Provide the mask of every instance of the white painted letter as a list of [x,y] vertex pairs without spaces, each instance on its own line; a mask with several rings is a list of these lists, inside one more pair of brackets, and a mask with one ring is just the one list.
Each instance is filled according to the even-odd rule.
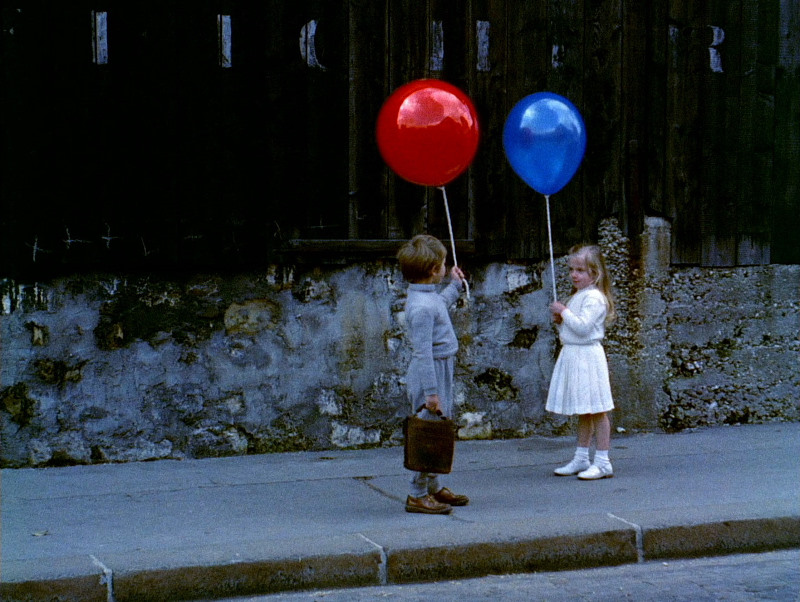
[[444,51],[443,28],[442,21],[433,21],[431,24],[431,52],[429,66],[430,71],[440,71],[443,69]]
[[91,11],[92,21],[92,36],[93,62],[99,65],[108,63],[107,23],[107,12]]
[[218,56],[219,66],[223,68],[230,68],[232,65],[232,38],[231,19],[230,15],[218,15]]
[[715,26],[710,26],[713,32],[713,38],[711,46],[709,47],[710,63],[711,72],[719,73],[723,72],[721,61],[721,56],[716,47],[720,45],[725,39],[725,34],[723,29]]
[[476,27],[477,31],[477,70],[480,72],[489,72],[491,69],[489,59],[490,35],[490,23],[487,21],[483,21],[479,20]]
[[299,40],[301,57],[308,66],[313,68],[317,68],[324,71],[325,67],[320,64],[316,56],[315,39],[317,24],[317,20],[312,20],[302,27]]
[[562,48],[558,45],[553,44],[551,52],[551,64],[554,69],[556,69],[561,66],[561,60]]

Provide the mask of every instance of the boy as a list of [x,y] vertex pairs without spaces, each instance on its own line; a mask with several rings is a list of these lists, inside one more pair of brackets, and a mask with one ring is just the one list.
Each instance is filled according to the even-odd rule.
[[[403,276],[409,283],[405,311],[407,328],[412,350],[412,357],[407,374],[407,389],[413,412],[423,404],[426,408],[419,414],[422,419],[438,419],[437,412],[452,419],[454,358],[459,345],[447,310],[457,298],[463,286],[464,273],[455,265],[451,271],[451,282],[440,294],[435,290],[446,274],[445,262],[447,251],[441,241],[431,235],[417,235],[402,246],[397,255]],[[441,487],[438,474],[414,472],[411,481],[411,492],[408,496],[405,508],[407,512],[431,514],[449,514],[454,506],[468,505],[468,496],[455,494],[447,488]]]

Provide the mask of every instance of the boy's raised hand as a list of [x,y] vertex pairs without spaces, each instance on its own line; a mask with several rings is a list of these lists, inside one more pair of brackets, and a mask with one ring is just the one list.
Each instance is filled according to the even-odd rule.
[[450,274],[452,279],[460,281],[467,280],[462,270],[457,266],[452,266]]

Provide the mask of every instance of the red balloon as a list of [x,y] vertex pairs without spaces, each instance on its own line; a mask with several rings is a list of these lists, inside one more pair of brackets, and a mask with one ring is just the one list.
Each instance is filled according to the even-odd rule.
[[423,79],[411,82],[400,87],[386,100],[378,116],[376,131],[378,147],[385,161],[396,174],[413,183],[429,186],[442,186],[452,181],[469,167],[477,151],[479,131],[476,111],[468,96],[451,84],[435,79]]

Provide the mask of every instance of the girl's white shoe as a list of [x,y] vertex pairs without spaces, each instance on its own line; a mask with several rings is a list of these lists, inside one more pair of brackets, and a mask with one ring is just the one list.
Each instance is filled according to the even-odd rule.
[[613,469],[611,464],[603,466],[593,464],[578,474],[578,478],[582,480],[594,480],[613,477]]
[[573,476],[587,470],[591,466],[588,459],[580,459],[574,458],[570,463],[554,470],[554,474],[558,476]]

